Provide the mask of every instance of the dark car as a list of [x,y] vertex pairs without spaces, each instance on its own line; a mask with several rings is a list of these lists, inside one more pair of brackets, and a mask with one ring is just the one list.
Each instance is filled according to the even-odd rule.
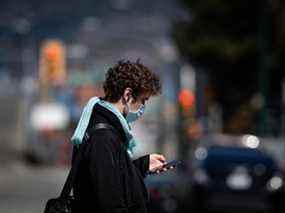
[[271,156],[265,152],[258,149],[239,146],[233,146],[214,145],[206,147],[200,147],[195,150],[195,159],[190,163],[193,164],[191,178],[191,192],[185,200],[185,209],[189,209],[189,212],[203,212],[206,210],[214,210],[230,212],[239,212],[248,210],[251,212],[282,212],[282,200],[284,203],[284,176]]

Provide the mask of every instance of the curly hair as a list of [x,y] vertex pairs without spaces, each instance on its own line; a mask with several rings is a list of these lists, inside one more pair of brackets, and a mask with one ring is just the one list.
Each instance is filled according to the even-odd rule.
[[105,94],[105,99],[112,102],[116,102],[120,99],[123,94],[125,89],[128,87],[133,90],[132,95],[135,100],[139,97],[144,94],[148,94],[152,97],[161,93],[161,87],[160,78],[153,72],[145,66],[138,60],[135,62],[121,60],[113,67],[108,69],[103,86]]

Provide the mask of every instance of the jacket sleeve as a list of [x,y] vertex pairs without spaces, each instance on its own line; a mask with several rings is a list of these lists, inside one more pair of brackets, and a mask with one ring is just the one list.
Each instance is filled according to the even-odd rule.
[[149,167],[150,155],[146,155],[144,156],[143,156],[135,160],[133,160],[133,163],[140,172],[143,177],[146,177],[147,173],[147,172],[149,169]]
[[96,192],[98,200],[95,202],[99,204],[100,212],[105,213],[127,213],[128,211],[124,197],[124,192],[123,187],[120,180],[120,171],[117,162],[118,162],[116,152],[114,145],[117,142],[114,137],[110,134],[109,130],[100,130],[96,132],[96,138],[92,137],[90,143],[91,141],[90,159],[89,168],[91,175],[93,186]]

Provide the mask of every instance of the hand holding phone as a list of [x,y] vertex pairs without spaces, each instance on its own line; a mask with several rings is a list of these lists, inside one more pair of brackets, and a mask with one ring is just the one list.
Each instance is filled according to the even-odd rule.
[[172,169],[175,169],[173,168],[177,167],[177,165],[181,164],[181,161],[174,160],[169,162],[161,166],[148,171],[148,175],[158,174],[165,171]]

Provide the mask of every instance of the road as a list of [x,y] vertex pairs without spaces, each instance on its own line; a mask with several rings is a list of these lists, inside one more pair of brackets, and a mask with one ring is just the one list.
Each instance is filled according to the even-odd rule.
[[0,167],[0,213],[36,213],[43,212],[45,203],[49,198],[54,197],[58,195],[67,175],[68,171],[66,168],[40,167],[32,167],[24,165],[21,163],[16,163]]

